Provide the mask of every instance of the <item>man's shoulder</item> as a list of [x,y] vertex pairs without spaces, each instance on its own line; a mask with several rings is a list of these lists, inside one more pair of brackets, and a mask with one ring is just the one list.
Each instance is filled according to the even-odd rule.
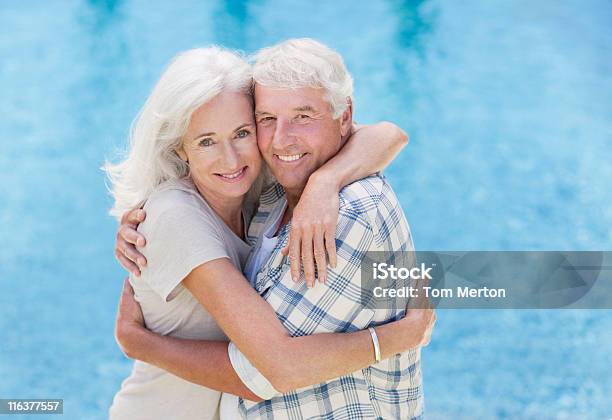
[[360,179],[344,187],[340,192],[340,212],[349,212],[365,216],[369,214],[373,215],[377,213],[381,204],[385,201],[391,200],[395,201],[397,200],[386,178],[380,175],[373,175]]
[[340,201],[339,224],[343,226],[342,231],[347,230],[346,227],[359,227],[363,232],[368,231],[372,233],[375,244],[383,250],[408,250],[413,248],[410,230],[401,205],[386,177],[379,175],[373,175],[350,184],[340,192]]

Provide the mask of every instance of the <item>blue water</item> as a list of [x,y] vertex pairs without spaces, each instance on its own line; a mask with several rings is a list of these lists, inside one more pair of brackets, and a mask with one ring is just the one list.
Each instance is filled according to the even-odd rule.
[[[114,312],[123,274],[112,257],[115,223],[106,213],[111,204],[99,166],[123,144],[131,121],[167,61],[179,50],[216,43],[250,52],[288,37],[311,36],[331,45],[343,55],[354,76],[356,120],[363,122],[390,119],[410,131],[412,142],[387,172],[405,208],[419,250],[611,250],[612,238],[612,4],[608,1],[460,1],[295,2],[259,0],[255,1],[165,2],[127,1],[3,2],[0,6],[0,136],[2,147],[0,155],[0,398],[65,398],[65,419],[104,418],[111,399],[132,364],[121,355],[113,339]],[[432,343],[423,352],[427,417],[434,419],[482,418],[599,419],[612,417],[612,314],[608,311],[440,311]]]

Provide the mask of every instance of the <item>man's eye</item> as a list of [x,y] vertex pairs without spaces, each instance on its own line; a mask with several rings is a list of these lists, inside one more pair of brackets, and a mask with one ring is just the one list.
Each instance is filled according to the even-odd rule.
[[247,137],[250,133],[250,131],[244,129],[237,132],[237,137],[239,138],[243,138]]
[[297,120],[304,121],[310,119],[310,115],[304,114],[299,114],[294,118]]
[[272,121],[276,118],[269,116],[267,117],[263,117],[259,119],[259,123],[267,123]]
[[204,138],[206,139],[201,139],[199,142],[199,146],[206,147],[212,146],[214,144],[213,140],[209,138]]

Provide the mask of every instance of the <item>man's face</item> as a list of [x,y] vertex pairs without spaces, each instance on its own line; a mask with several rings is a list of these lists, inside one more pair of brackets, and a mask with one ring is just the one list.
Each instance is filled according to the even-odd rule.
[[315,88],[281,89],[263,86],[257,84],[255,88],[255,112],[257,127],[257,138],[260,151],[275,177],[286,190],[301,191],[305,186],[310,175],[338,152],[342,144],[343,128],[341,124],[342,118],[333,119],[330,105],[324,98],[324,90]]

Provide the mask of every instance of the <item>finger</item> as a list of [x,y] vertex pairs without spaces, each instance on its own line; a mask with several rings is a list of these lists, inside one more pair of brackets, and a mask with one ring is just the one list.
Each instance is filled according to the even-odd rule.
[[141,273],[137,265],[127,258],[121,252],[117,251],[115,253],[116,258],[119,262],[121,266],[129,272],[138,277],[140,277]]
[[127,222],[130,223],[137,225],[143,221],[144,221],[146,217],[146,213],[145,210],[141,209],[133,209],[128,213],[127,218]]
[[125,240],[119,235],[117,239],[116,246],[116,250],[123,254],[123,255],[141,268],[147,266],[147,261],[144,255],[138,251],[134,245],[130,243]]
[[288,244],[281,249],[281,254],[287,256],[289,252],[289,246]]
[[431,303],[425,292],[424,287],[428,285],[427,280],[422,278],[418,278],[415,280],[411,279],[408,284],[416,289],[417,297],[411,297],[408,299],[407,308],[410,309],[412,308],[417,309],[427,309],[431,307]]
[[290,232],[288,245],[289,249],[289,254],[291,275],[294,282],[298,281],[300,277],[301,259],[300,260],[301,242],[301,237],[299,229],[292,227]]
[[312,232],[308,229],[302,233],[302,242],[301,247],[302,259],[302,263],[306,280],[307,286],[312,287],[314,286],[315,278],[314,262],[313,253],[313,239]]
[[119,236],[123,238],[126,241],[130,243],[141,247],[145,246],[146,242],[145,237],[136,230],[135,227],[128,224],[120,225],[119,232]]
[[336,244],[335,241],[335,226],[327,225],[325,231],[324,235],[325,239],[325,246],[327,253],[329,257],[330,264],[332,268],[336,268],[337,266]]
[[128,223],[127,221],[129,217],[132,210],[128,210],[123,213],[121,217],[120,224],[123,224]]
[[133,295],[134,293],[134,291],[130,283],[128,278],[127,278],[124,280],[123,291],[124,294]]
[[316,264],[317,276],[320,283],[326,283],[327,277],[327,262],[324,241],[323,227],[320,225],[315,225],[315,230],[313,244],[314,242],[314,257]]

